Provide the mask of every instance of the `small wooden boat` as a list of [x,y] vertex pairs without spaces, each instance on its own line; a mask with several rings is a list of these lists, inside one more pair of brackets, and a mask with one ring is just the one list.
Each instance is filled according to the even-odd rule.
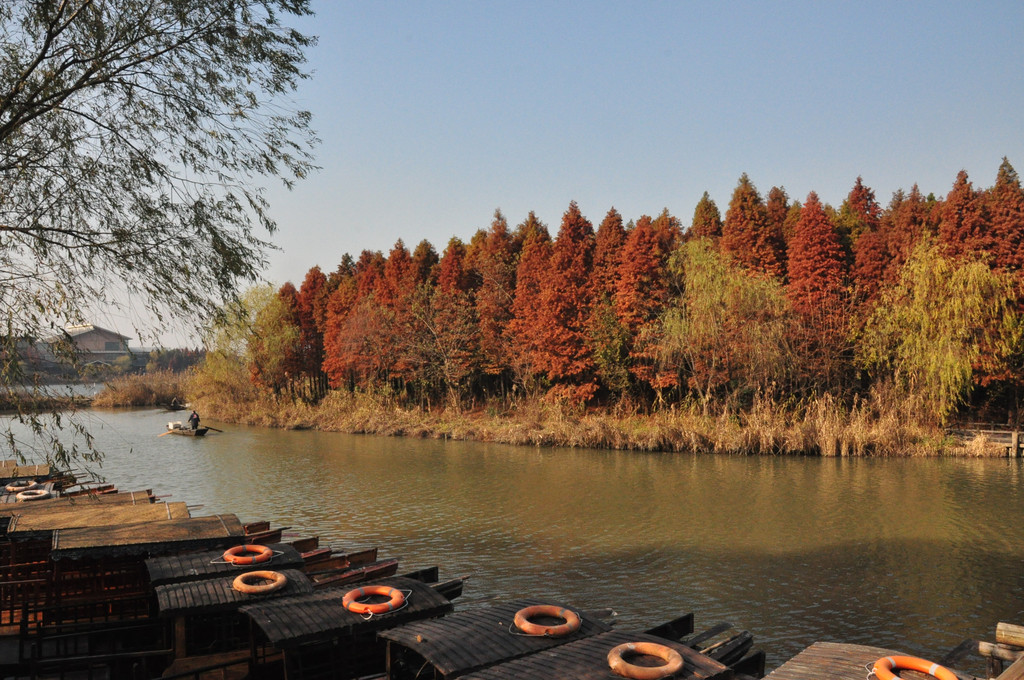
[[180,421],[167,422],[167,431],[160,435],[167,434],[173,434],[185,436],[190,436],[201,437],[206,435],[210,428],[206,427],[202,427],[194,429]]
[[183,436],[190,436],[201,437],[206,435],[210,428],[201,427],[194,430],[187,428],[182,428],[170,430],[168,431],[169,433]]

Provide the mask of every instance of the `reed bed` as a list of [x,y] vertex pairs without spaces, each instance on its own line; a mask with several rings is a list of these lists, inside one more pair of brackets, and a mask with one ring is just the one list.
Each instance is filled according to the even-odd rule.
[[539,398],[524,398],[466,409],[409,406],[388,392],[331,392],[315,406],[286,396],[257,391],[247,381],[213,388],[190,375],[165,372],[114,379],[93,403],[105,406],[164,406],[176,398],[199,410],[204,418],[257,426],[393,436],[472,440],[530,446],[559,446],[644,451],[752,455],[881,456],[995,456],[1001,449],[979,438],[967,446],[946,436],[939,425],[920,422],[918,405],[909,398],[880,389],[850,404],[826,394],[800,403],[786,403],[762,396],[743,409],[727,406],[707,407],[694,401],[648,411],[623,401],[606,408],[569,407]]

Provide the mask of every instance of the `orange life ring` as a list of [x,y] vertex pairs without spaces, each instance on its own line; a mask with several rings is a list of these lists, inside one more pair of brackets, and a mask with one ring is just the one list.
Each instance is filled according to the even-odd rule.
[[899,669],[912,670],[926,674],[941,680],[958,680],[957,676],[950,670],[936,663],[921,658],[906,656],[891,656],[878,659],[872,667],[872,672],[878,680],[900,680],[894,671]]
[[[581,619],[574,611],[551,605],[534,605],[519,610],[514,617],[514,624],[522,632],[528,635],[560,637],[574,632],[581,627]],[[547,626],[530,622],[529,618],[540,615],[563,619],[563,624],[552,626]]]
[[47,499],[51,497],[51,494],[48,490],[40,488],[36,488],[20,492],[16,496],[16,501],[31,501]]
[[[274,571],[252,571],[240,575],[235,578],[232,585],[235,590],[247,594],[264,594],[276,591],[284,587],[287,582],[287,577],[282,573]],[[249,581],[269,581],[269,583],[255,584]]]
[[15,493],[35,489],[39,486],[34,480],[16,480],[5,486],[5,490],[10,493]]
[[[664,645],[650,642],[633,642],[619,645],[608,652],[607,658],[611,670],[618,675],[635,680],[656,680],[675,673],[682,669],[684,662],[680,653],[673,649]],[[626,661],[623,656],[628,653],[647,655],[659,658],[666,663],[658,666],[639,666]]]
[[228,562],[235,565],[248,565],[261,563],[269,561],[273,555],[273,551],[269,548],[265,546],[253,544],[246,544],[233,547],[227,550],[223,554],[223,559]]
[[[398,589],[386,586],[374,586],[370,585],[352,590],[345,594],[342,603],[346,609],[358,614],[382,614],[395,610],[405,603],[405,595]],[[390,597],[389,602],[373,603],[374,604],[358,602],[359,599],[371,595],[378,595]]]

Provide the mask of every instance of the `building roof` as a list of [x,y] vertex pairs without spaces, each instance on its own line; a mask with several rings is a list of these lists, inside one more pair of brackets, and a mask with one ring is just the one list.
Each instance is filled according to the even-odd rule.
[[125,340],[129,340],[131,336],[127,336],[114,331],[91,324],[82,324],[65,327],[65,332],[72,337],[76,337],[91,332],[98,332],[112,335]]

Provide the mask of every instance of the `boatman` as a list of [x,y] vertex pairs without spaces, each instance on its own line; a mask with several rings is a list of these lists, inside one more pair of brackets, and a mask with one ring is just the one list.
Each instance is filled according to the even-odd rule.
[[192,430],[197,430],[199,426],[200,421],[200,417],[194,409],[188,419],[190,425]]

